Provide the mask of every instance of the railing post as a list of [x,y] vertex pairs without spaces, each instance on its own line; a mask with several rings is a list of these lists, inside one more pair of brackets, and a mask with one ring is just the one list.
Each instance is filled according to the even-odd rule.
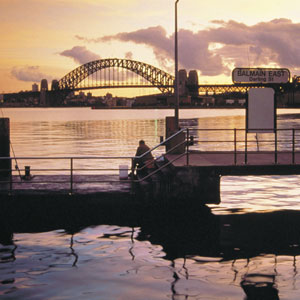
[[131,179],[133,182],[134,178],[134,173],[135,169],[134,164],[134,158],[131,158]]
[[295,130],[293,127],[292,132],[292,163],[295,164]]
[[237,131],[235,127],[234,130],[234,163],[236,166],[237,162],[237,143],[236,145],[237,141]]
[[277,141],[277,129],[275,129],[275,164],[277,164],[277,146],[278,148]]
[[70,158],[70,195],[74,194],[73,193],[73,158]]
[[13,185],[13,177],[12,170],[11,170],[9,178],[10,179],[9,186],[10,186],[9,191],[9,195],[13,194],[12,193]]
[[246,165],[248,161],[247,154],[247,129],[245,129],[245,163]]
[[187,152],[186,157],[186,163],[188,167],[189,165],[189,147],[190,139],[189,132],[189,128],[187,128],[187,135],[186,150],[186,154]]

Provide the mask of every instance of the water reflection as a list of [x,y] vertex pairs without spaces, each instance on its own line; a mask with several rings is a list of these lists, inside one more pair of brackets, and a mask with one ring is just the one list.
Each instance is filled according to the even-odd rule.
[[246,300],[279,300],[278,291],[276,287],[275,280],[275,276],[273,275],[255,274],[248,274],[244,276],[242,282],[241,280],[241,285],[243,289],[247,296]]
[[[78,274],[89,271],[85,284],[94,290],[93,277],[98,273],[93,266],[100,266],[107,278],[114,278],[117,273],[126,281],[138,277],[141,281],[155,289],[158,283],[156,279],[161,279],[159,293],[168,294],[162,286],[169,285],[170,299],[193,299],[193,297],[221,299],[223,294],[232,299],[243,299],[243,292],[247,299],[279,299],[278,291],[288,299],[293,293],[290,288],[297,292],[298,273],[297,268],[297,258],[300,254],[299,244],[300,236],[300,211],[282,211],[263,213],[214,215],[209,208],[198,205],[190,207],[184,205],[179,207],[174,206],[142,209],[124,213],[124,208],[116,208],[114,216],[100,207],[88,212],[67,208],[69,219],[65,221],[64,208],[54,216],[45,215],[38,218],[28,218],[22,223],[13,221],[2,216],[8,229],[0,238],[2,246],[2,264],[6,268],[0,268],[2,291],[13,292],[12,286],[17,287],[21,296],[23,288],[18,284],[21,277],[39,284],[44,284],[44,277],[54,283],[52,273],[62,279],[58,272],[63,272],[76,281],[76,273],[70,271],[74,268],[80,270]],[[21,234],[16,232],[43,232],[46,227],[48,232],[43,233]],[[30,276],[19,274],[24,267]],[[11,272],[16,272],[16,277],[8,276]],[[157,294],[150,299],[159,299]],[[134,295],[131,299],[141,299]],[[106,299],[113,299],[107,294]]]
[[[136,205],[100,207],[96,202],[62,201],[58,205],[50,201],[33,200],[32,204],[17,203],[10,199],[7,207],[1,202],[0,217],[0,297],[7,299],[100,299],[116,299],[121,298],[135,300],[146,299],[221,299],[242,300],[259,299],[263,294],[264,299],[297,299],[299,295],[298,283],[300,279],[298,272],[300,225],[298,176],[278,177],[274,176],[252,177],[227,177],[222,179],[222,201],[219,207],[204,207],[200,205],[160,206],[145,209]],[[173,115],[173,111],[95,111],[79,109],[20,110],[9,110],[12,123],[11,137],[17,156],[36,156],[97,155],[133,155],[139,139],[145,139],[149,145],[154,146],[159,142],[159,136],[164,135],[164,116]],[[243,128],[245,124],[244,110],[196,110],[182,111],[181,126],[208,128]],[[278,121],[279,127],[299,126],[295,117],[282,117]],[[208,140],[213,139],[218,135],[199,135],[199,131],[191,130],[195,137]]]

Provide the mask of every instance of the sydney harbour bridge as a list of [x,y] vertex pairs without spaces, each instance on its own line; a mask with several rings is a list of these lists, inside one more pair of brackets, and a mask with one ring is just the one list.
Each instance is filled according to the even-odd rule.
[[[84,90],[104,88],[129,88],[152,87],[158,88],[163,94],[173,94],[175,77],[164,71],[151,65],[138,61],[127,59],[109,58],[92,61],[82,65],[73,70],[58,81],[56,84],[52,85],[52,90]],[[262,85],[260,84],[199,84],[197,75],[190,79],[190,75],[185,77],[183,70],[179,70],[179,85],[188,89],[196,89],[200,93],[210,93],[241,92],[245,92],[251,87],[257,87]],[[264,86],[270,86],[270,84],[264,84]],[[180,76],[181,72],[184,76]]]
[[[163,94],[171,96],[174,92],[175,77],[164,71],[149,64],[129,59],[107,58],[109,59],[100,59],[86,63],[74,69],[59,80],[53,80],[49,91],[47,85],[43,87],[41,83],[41,93],[47,93],[48,105],[61,103],[65,97],[73,91],[99,89],[128,88],[156,88]],[[181,96],[190,95],[194,96],[201,95],[231,93],[245,93],[252,87],[273,87],[277,93],[282,93],[288,90],[300,89],[300,83],[299,76],[297,81],[285,83],[277,85],[257,83],[237,84],[199,84],[197,71],[193,70],[188,73],[184,70],[179,70],[179,93]]]

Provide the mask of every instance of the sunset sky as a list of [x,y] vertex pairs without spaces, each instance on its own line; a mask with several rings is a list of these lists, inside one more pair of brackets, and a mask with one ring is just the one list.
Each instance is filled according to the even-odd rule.
[[[20,0],[0,0],[1,35],[0,52],[0,92],[17,92],[21,90],[30,90],[32,83],[39,82],[42,78],[59,79],[78,66],[89,61],[102,58],[129,58],[151,64],[173,74],[174,66],[174,1],[167,0]],[[215,0],[206,1],[192,0],[180,0],[178,4],[179,50],[179,68],[197,69],[199,73],[200,83],[231,83],[231,72],[234,67],[282,67],[290,69],[292,75],[300,75],[300,0],[283,1],[279,0],[229,0],[225,1]]]

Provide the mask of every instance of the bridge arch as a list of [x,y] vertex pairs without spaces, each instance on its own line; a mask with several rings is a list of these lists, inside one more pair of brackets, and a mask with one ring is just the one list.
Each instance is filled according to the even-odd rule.
[[148,64],[141,62],[133,60],[127,59],[109,58],[107,59],[102,59],[89,62],[78,67],[70,72],[58,81],[60,91],[62,90],[76,89],[80,82],[92,74],[102,69],[111,68],[115,67],[122,68],[129,70],[139,75],[148,81],[154,86],[158,88],[162,93],[170,93],[173,91],[173,87],[175,78],[171,75],[160,69]]

